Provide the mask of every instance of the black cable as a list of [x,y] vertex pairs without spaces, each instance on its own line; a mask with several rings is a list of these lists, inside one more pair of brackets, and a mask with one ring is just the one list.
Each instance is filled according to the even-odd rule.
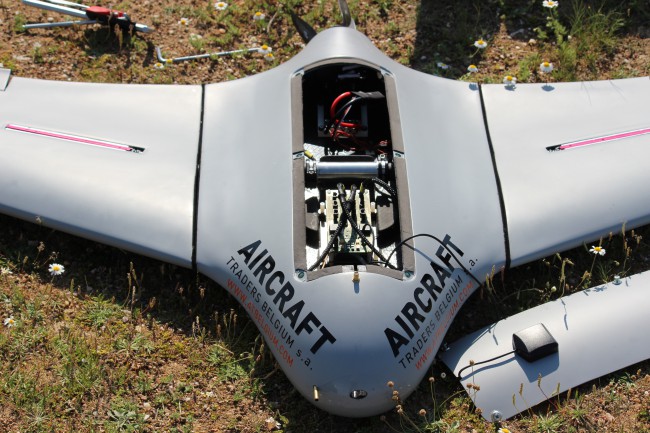
[[[351,226],[357,235],[362,241],[365,244],[383,261],[385,261],[383,254],[373,245],[361,231],[356,223],[351,216],[348,209],[344,206],[342,206],[346,217],[350,223]],[[344,192],[344,186],[341,182],[337,186],[339,190],[339,199],[341,196]],[[395,269],[396,268],[387,262],[386,265],[391,267]]]
[[395,198],[397,197],[397,192],[386,182],[378,178],[375,177],[371,179],[374,183],[380,186],[384,189],[392,196]]
[[[426,233],[422,233],[411,236],[405,239],[398,244],[388,257],[388,259],[385,263],[387,267],[389,265],[389,261],[394,253],[397,251],[410,240],[419,237],[428,237],[434,240],[440,244],[454,259],[463,270],[476,282],[478,286],[483,285],[461,262],[445,243],[435,236]],[[411,248],[415,250],[415,246],[410,246]]]
[[458,372],[457,377],[461,380],[462,380],[461,375],[462,372],[467,369],[474,366],[484,364],[504,357],[511,354],[515,353],[515,349],[511,351],[483,361],[471,363],[468,365],[464,367]]
[[[361,227],[364,229],[367,227],[368,227],[370,232],[372,236],[372,244],[374,245],[376,242],[375,234],[372,230],[372,226],[367,222]],[[367,220],[367,218],[366,217],[366,222]]]
[[[329,253],[334,244],[338,237],[342,229],[345,224],[346,219],[341,216],[339,222],[326,247],[321,254],[317,260],[308,270],[312,271],[318,267]],[[352,185],[350,193],[350,197],[344,201],[340,199],[342,208],[346,209],[346,206],[352,206],[356,197],[356,185]]]

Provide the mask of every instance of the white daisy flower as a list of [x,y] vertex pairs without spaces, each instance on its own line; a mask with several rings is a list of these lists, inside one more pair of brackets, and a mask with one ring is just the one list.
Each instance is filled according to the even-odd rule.
[[473,73],[477,73],[478,71],[478,67],[476,65],[472,64],[470,64],[467,69],[468,72]]
[[603,256],[606,254],[606,250],[600,246],[592,246],[589,252],[593,253],[595,255],[599,255]]
[[517,81],[516,77],[509,75],[503,79],[503,82],[506,87],[513,87],[515,86]]
[[499,428],[498,433],[511,433],[511,431],[509,429],[505,428]]
[[226,9],[228,6],[229,5],[225,2],[216,2],[214,6],[216,10],[222,11]]
[[179,20],[178,24],[184,26],[188,26],[190,21],[188,18],[184,17],[183,17]]
[[437,66],[441,69],[445,70],[449,69],[449,65],[446,64],[442,62],[437,62]]
[[0,269],[0,275],[10,275],[14,273],[7,267],[3,267],[1,268]]
[[264,59],[267,61],[272,61],[274,60],[274,56],[271,52],[264,54]]
[[474,42],[474,46],[477,48],[481,49],[485,49],[487,46],[487,42],[481,38]]
[[545,61],[540,64],[540,71],[544,73],[550,73],[552,72],[554,68],[553,64],[547,61]]
[[544,0],[542,3],[543,7],[551,9],[557,8],[559,6],[559,2],[558,1],[550,0]]
[[262,54],[267,54],[272,52],[272,48],[265,44],[258,48],[258,52]]
[[10,317],[4,319],[4,326],[9,327],[11,327],[15,325],[15,321],[13,317],[14,316],[10,316]]
[[259,11],[257,11],[253,16],[253,20],[257,21],[264,20],[265,18],[265,14]]
[[156,62],[153,67],[158,70],[162,70],[166,67],[165,66],[164,64],[160,62]]
[[49,265],[49,273],[53,276],[57,276],[62,274],[66,271],[63,265],[55,263],[53,263]]

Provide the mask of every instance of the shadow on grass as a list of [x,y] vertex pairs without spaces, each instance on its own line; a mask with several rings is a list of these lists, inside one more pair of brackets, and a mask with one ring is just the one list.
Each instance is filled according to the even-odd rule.
[[[481,59],[482,53],[473,46],[474,41],[480,38],[488,40],[497,33],[503,24],[506,33],[516,40],[526,41],[539,38],[539,33],[536,28],[549,32],[545,25],[550,11],[542,6],[542,0],[513,0],[505,2],[501,0],[462,0],[454,2],[439,0],[421,0],[419,8],[416,27],[417,35],[411,62],[412,67],[423,72],[454,78],[464,75],[469,64],[477,64]],[[557,10],[560,21],[566,26],[569,32],[577,31],[586,24],[576,18],[577,14],[592,10],[598,11],[612,19],[618,18],[622,19],[622,25],[616,33],[623,36],[628,35],[643,38],[650,38],[650,3],[645,0],[633,0],[624,4],[614,0],[602,0],[598,2],[587,2],[583,0],[562,0]],[[448,70],[438,66],[439,61],[451,66]],[[572,29],[572,23],[579,23]]]

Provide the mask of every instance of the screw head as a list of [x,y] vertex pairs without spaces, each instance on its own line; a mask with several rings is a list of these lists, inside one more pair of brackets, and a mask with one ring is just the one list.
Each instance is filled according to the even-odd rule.
[[503,417],[502,413],[496,410],[495,410],[491,412],[491,420],[494,422],[500,422],[503,418]]

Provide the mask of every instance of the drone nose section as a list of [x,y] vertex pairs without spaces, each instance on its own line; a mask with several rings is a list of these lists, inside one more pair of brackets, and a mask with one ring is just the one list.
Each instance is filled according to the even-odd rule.
[[[331,375],[329,379],[314,377],[314,383],[308,391],[312,394],[304,396],[312,401],[314,405],[326,411],[336,415],[353,418],[373,416],[387,411],[394,407],[393,391],[400,388],[389,387],[388,383],[394,384],[396,382],[386,378],[391,376],[390,369],[385,365],[369,358],[364,360],[358,359],[342,359],[337,363],[331,366]],[[415,387],[418,381],[414,381]],[[409,390],[413,387],[407,387]]]

